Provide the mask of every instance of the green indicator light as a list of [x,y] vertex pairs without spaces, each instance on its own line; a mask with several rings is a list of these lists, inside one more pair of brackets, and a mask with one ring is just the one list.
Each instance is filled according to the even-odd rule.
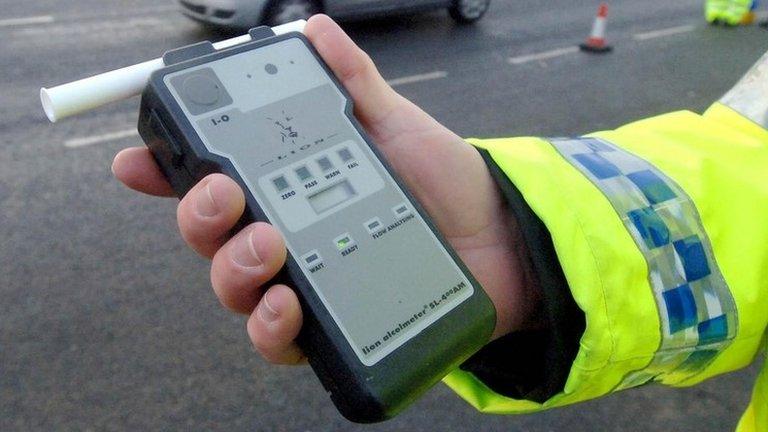
[[337,246],[339,249],[343,249],[348,245],[350,241],[348,237],[345,237],[337,242]]

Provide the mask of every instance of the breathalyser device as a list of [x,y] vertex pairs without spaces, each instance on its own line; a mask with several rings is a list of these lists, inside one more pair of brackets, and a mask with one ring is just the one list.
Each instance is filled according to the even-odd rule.
[[[285,266],[272,282],[294,287],[303,308],[304,322],[298,341],[321,382],[342,414],[354,422],[373,422],[391,418],[487,342],[495,325],[495,309],[486,294],[382,157],[355,118],[351,98],[302,33],[261,27],[250,30],[247,40],[220,49],[207,41],[168,52],[143,84],[138,130],[179,198],[206,175],[223,172],[243,187],[247,207],[238,227],[260,220],[273,224],[284,236],[288,254]],[[65,111],[75,103],[56,98],[55,89],[43,90],[43,101],[50,118],[58,108],[66,115],[100,104],[96,100]]]

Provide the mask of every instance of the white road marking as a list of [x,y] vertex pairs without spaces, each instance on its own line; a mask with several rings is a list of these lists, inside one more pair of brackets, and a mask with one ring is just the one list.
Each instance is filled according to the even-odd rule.
[[[181,10],[179,6],[172,4],[170,5],[161,5],[148,7],[138,8],[133,8],[129,10],[130,15],[138,15],[159,13],[176,12],[180,12]],[[108,12],[103,15],[110,16],[125,16],[127,12],[120,10],[115,10],[117,11]],[[92,17],[98,17],[101,15],[95,15]],[[83,15],[79,15],[80,17]]]
[[166,20],[156,17],[126,17],[109,19],[66,22],[59,21],[54,25],[47,27],[28,27],[17,29],[13,32],[20,39],[38,36],[42,36],[54,42],[64,37],[86,35],[100,43],[105,43],[104,37],[100,33],[114,33],[119,32],[122,38],[126,38],[130,35],[145,35],[149,32],[165,31],[171,27]]
[[390,86],[395,86],[414,83],[444,78],[448,76],[448,73],[444,71],[435,71],[428,73],[415,75],[398,78],[387,81]]
[[71,139],[64,142],[64,146],[68,148],[75,148],[88,146],[125,138],[138,136],[138,132],[135,128],[131,129],[113,132],[100,135],[76,138]]
[[37,16],[17,18],[5,19],[0,20],[0,27],[22,26],[25,25],[39,24],[50,23],[54,21],[54,17],[49,15],[43,16]]
[[644,41],[657,38],[681,34],[690,32],[696,29],[696,26],[692,25],[683,25],[674,27],[646,32],[634,34],[633,39],[637,41]]
[[518,65],[530,62],[545,60],[579,52],[579,47],[574,46],[570,47],[555,49],[538,53],[531,54],[508,58],[508,62],[514,65]]

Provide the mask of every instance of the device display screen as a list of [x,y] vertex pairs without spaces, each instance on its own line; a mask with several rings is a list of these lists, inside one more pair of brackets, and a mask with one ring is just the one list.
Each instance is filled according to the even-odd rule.
[[345,180],[328,187],[307,197],[308,201],[318,215],[350,199],[356,195],[354,190],[349,181]]
[[230,160],[271,222],[284,234],[287,247],[362,363],[372,366],[473,294],[471,284],[353,125],[347,113],[348,102],[308,48],[298,38],[289,39],[167,75],[164,81],[209,150]]

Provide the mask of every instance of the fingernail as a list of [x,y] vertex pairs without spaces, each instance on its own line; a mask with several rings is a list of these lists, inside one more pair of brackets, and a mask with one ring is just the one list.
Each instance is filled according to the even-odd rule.
[[213,197],[211,190],[211,182],[209,182],[201,192],[197,194],[196,201],[196,209],[198,214],[205,217],[211,217],[216,215],[219,211],[219,209]]
[[233,245],[232,258],[239,266],[251,268],[257,267],[262,265],[262,261],[256,251],[255,244],[254,231],[250,231],[247,235],[240,239]]
[[279,313],[274,309],[269,300],[270,294],[269,290],[265,295],[262,300],[259,304],[259,317],[263,322],[268,323],[274,322],[279,317]]

